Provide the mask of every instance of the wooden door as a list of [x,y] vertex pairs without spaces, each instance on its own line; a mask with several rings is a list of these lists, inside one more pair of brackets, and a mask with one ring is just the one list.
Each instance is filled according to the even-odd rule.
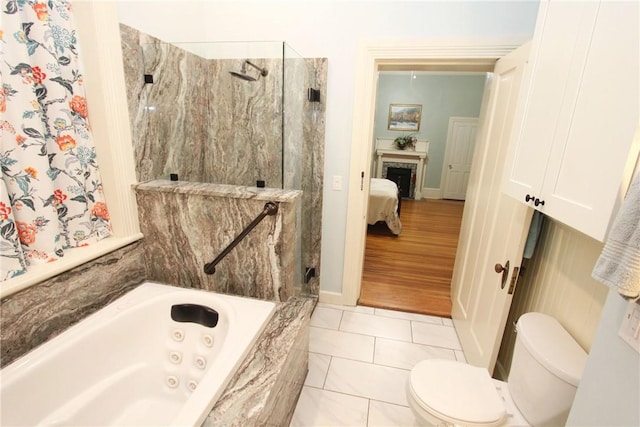
[[475,145],[478,118],[455,117],[451,117],[449,120],[448,137],[447,135],[443,180],[443,198],[457,200],[465,200],[470,172],[473,158]]
[[[501,188],[503,168],[513,126],[515,106],[529,50],[528,43],[497,62],[489,89],[481,110],[479,136],[469,182],[470,187],[463,216],[460,239],[452,281],[452,315],[467,361],[472,364],[493,371],[512,298],[509,288],[510,283],[520,265],[526,235],[532,212],[530,208],[503,193]],[[495,271],[496,264],[506,267],[507,260],[510,266],[504,275]]]

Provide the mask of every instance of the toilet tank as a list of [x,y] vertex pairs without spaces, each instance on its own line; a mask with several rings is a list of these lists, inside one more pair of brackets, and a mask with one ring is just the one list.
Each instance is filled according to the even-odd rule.
[[586,363],[587,354],[556,319],[544,314],[532,312],[521,316],[516,325],[517,335],[508,382],[509,389],[516,405],[527,421],[533,426],[564,426],[579,382]]

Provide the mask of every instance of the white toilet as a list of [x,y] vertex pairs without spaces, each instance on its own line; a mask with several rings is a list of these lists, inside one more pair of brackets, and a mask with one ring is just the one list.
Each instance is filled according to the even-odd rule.
[[450,360],[430,359],[419,362],[411,371],[408,383],[408,402],[419,422],[425,425],[446,426],[561,426],[565,423],[588,356],[556,319],[544,314],[532,312],[521,316],[516,325],[517,335],[509,377],[506,383],[492,379],[486,369]]

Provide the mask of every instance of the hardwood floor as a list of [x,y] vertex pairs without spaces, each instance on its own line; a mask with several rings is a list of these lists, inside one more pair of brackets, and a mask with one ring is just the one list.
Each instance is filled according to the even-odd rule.
[[363,305],[447,317],[451,317],[451,298],[450,287],[464,203],[460,201],[425,199],[419,201],[403,199],[400,217],[403,227],[401,234],[395,237],[382,222],[370,227],[367,234],[361,292],[358,304]]

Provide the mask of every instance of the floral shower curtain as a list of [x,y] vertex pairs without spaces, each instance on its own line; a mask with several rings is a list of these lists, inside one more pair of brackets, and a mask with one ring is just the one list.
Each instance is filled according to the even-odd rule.
[[64,0],[35,1],[31,0],[3,0],[0,28],[0,65],[2,90],[0,94],[0,165],[1,169],[0,194],[0,282],[26,272],[29,266],[53,261],[63,256],[66,249],[88,245],[110,235],[111,228],[88,121],[82,74],[79,68],[78,45],[73,24],[71,2]]

